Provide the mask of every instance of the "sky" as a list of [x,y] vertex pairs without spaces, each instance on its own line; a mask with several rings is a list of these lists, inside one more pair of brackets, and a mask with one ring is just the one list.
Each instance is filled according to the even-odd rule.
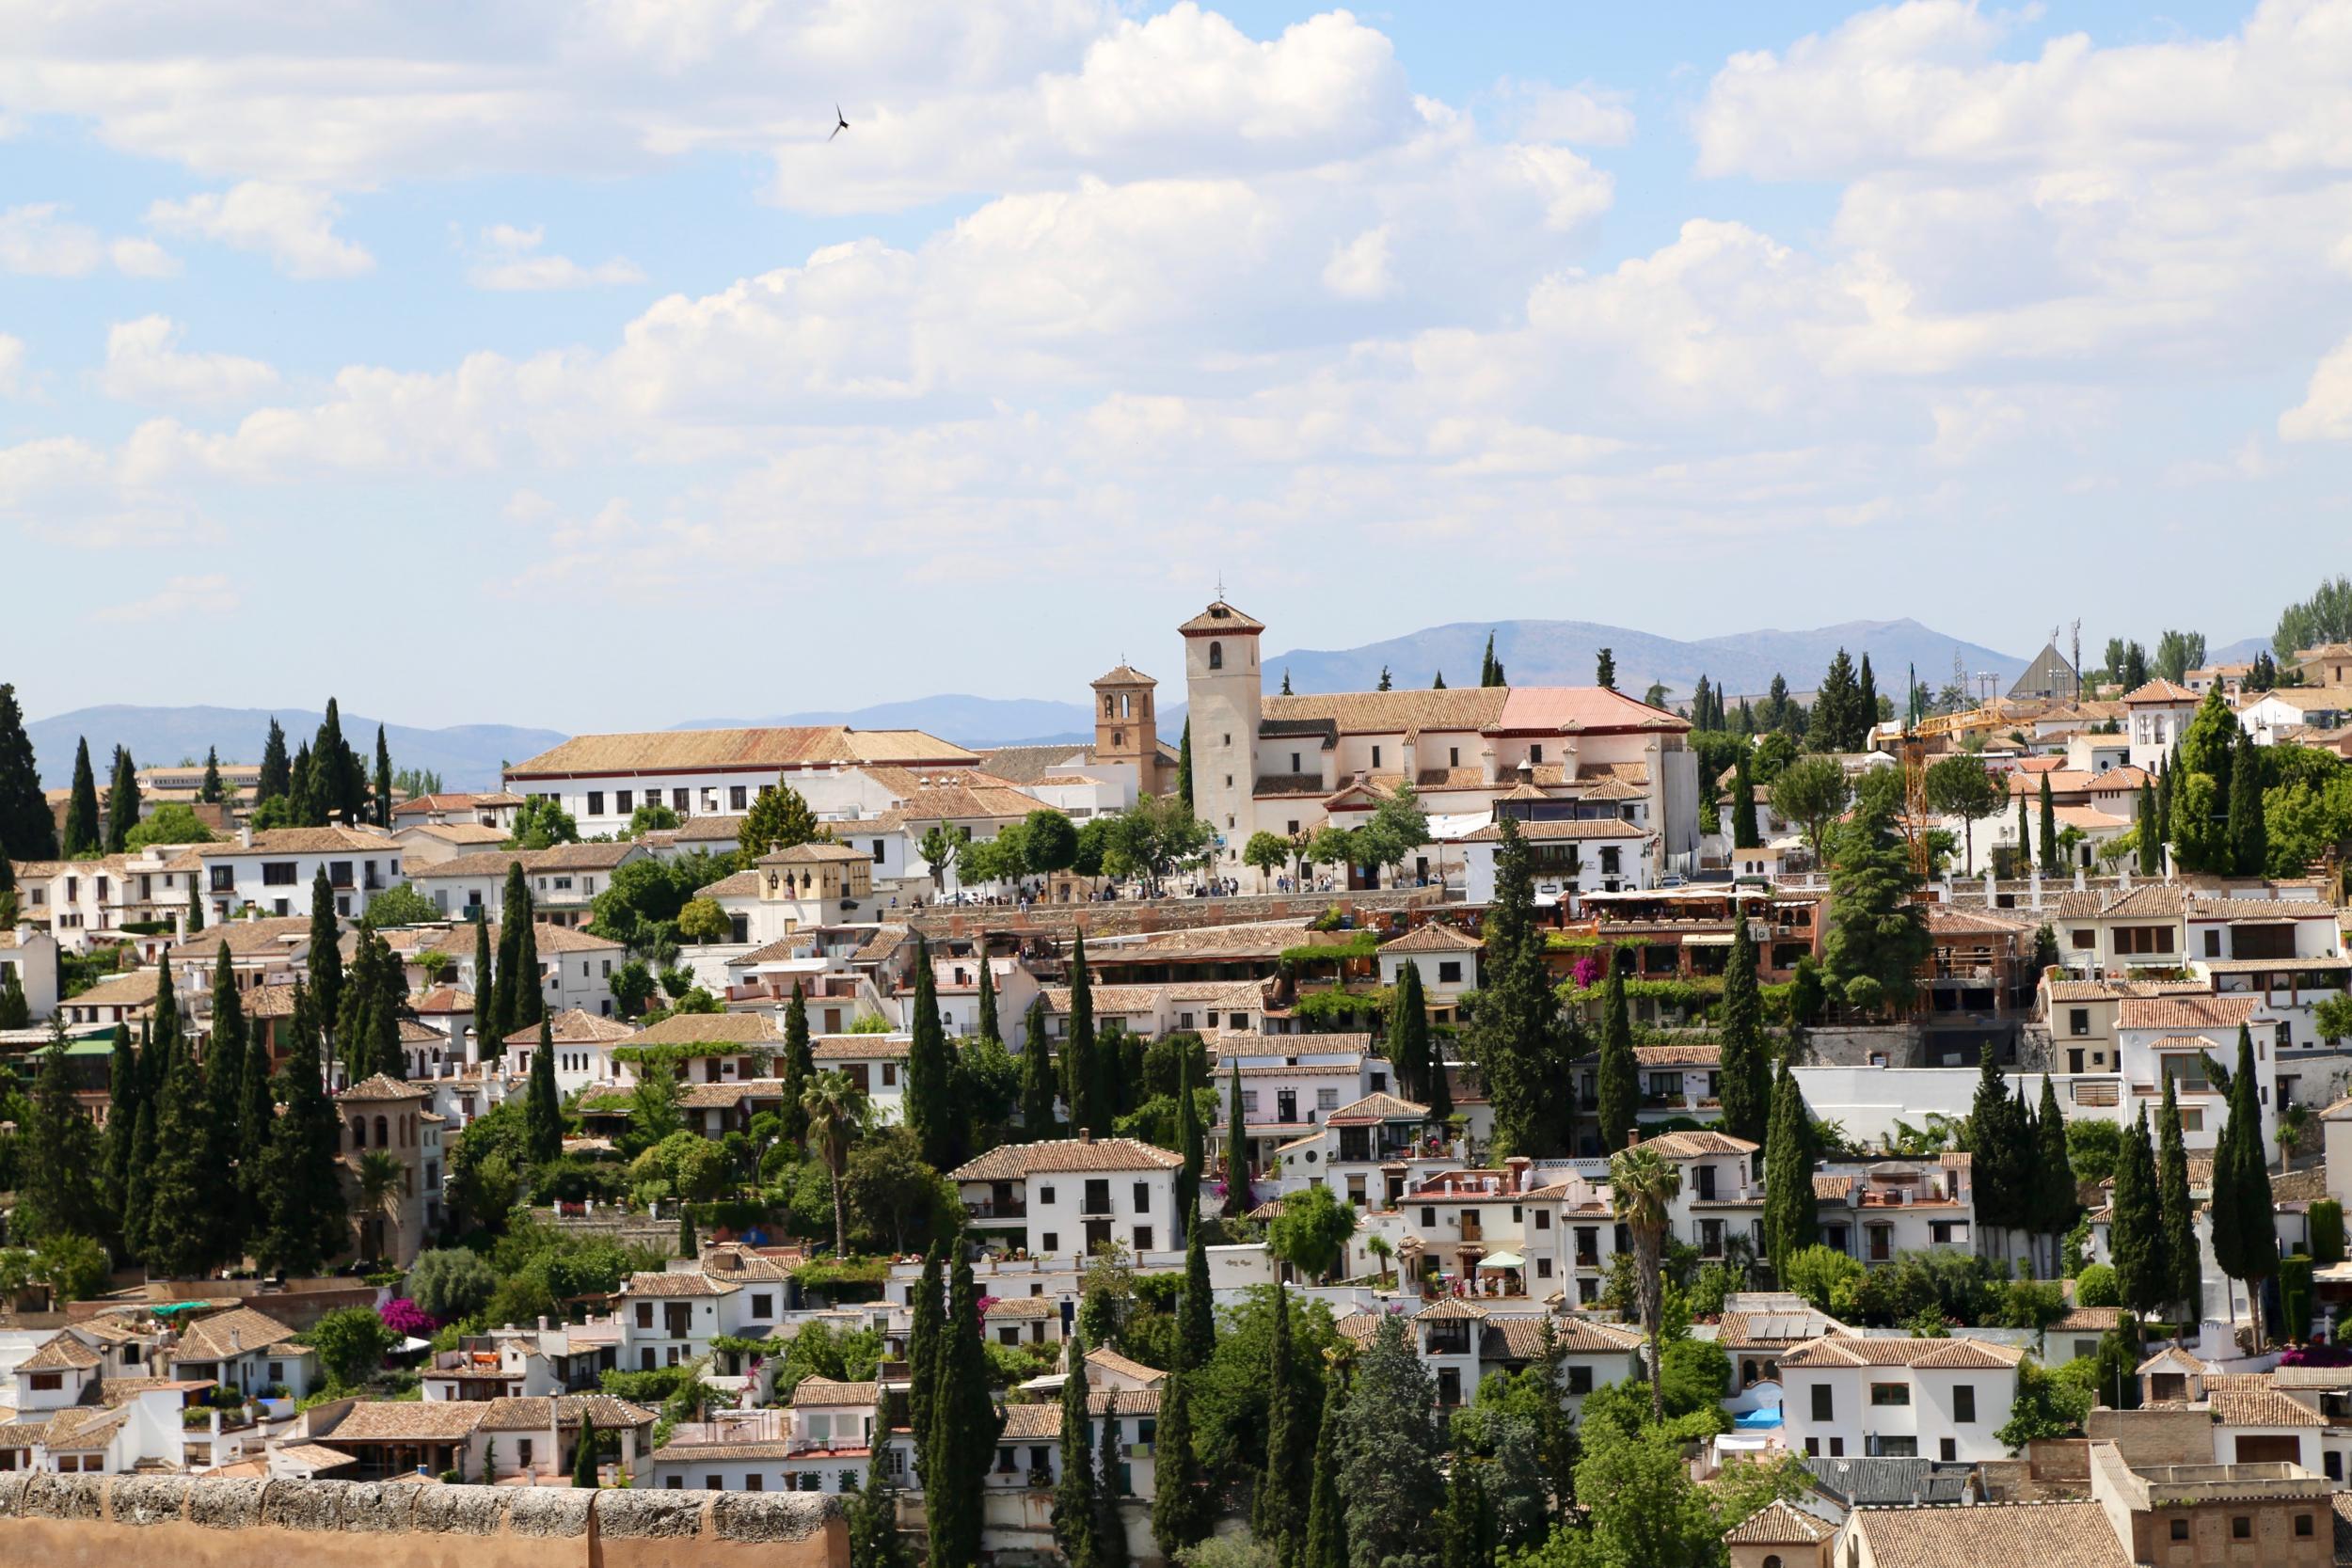
[[2214,7],[1493,3],[1364,9],[962,0],[953,6],[771,0],[0,1],[0,672],[33,717],[96,703],[344,705],[411,723],[515,722],[581,731],[965,692],[1072,699],[1119,657],[1174,677],[1178,623],[1224,587],[1281,648],[1349,646],[1442,622],[1562,616],[1685,637],[1902,616],[2024,656],[2077,616],[2088,645],[2182,626],[2231,642],[2352,559],[2352,0]]

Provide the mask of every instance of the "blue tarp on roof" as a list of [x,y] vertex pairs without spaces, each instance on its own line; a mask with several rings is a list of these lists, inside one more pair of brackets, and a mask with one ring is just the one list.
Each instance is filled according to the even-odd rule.
[[1783,1423],[1782,1410],[1777,1407],[1767,1407],[1740,1415],[1735,1418],[1736,1430],[1750,1431],[1778,1429]]

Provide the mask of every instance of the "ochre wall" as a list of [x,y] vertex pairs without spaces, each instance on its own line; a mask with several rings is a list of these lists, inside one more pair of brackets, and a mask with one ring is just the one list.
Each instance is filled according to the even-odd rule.
[[176,1568],[252,1568],[258,1563],[300,1562],[310,1568],[847,1568],[849,1547],[838,1499],[823,1495],[607,1491],[387,1482],[223,1481],[172,1476],[100,1478],[14,1474],[0,1477],[0,1563],[45,1568],[120,1568],[151,1563]]

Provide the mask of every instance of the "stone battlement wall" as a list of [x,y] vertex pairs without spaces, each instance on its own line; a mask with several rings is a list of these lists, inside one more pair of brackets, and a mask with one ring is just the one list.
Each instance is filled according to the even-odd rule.
[[930,938],[968,937],[983,931],[998,935],[1035,935],[1067,941],[1082,929],[1089,937],[1140,934],[1199,928],[1231,924],[1316,917],[1331,907],[1368,912],[1440,907],[1445,901],[1444,890],[1436,887],[1210,898],[1171,898],[1078,904],[1033,904],[1026,912],[1012,905],[941,905],[882,913],[884,921],[904,921],[911,928]]
[[838,1498],[821,1495],[641,1491],[472,1486],[412,1482],[231,1480],[179,1476],[96,1477],[0,1474],[0,1562],[54,1568],[119,1568],[127,1563],[170,1563],[173,1568],[251,1568],[254,1563],[301,1562],[308,1568],[383,1568],[391,1560],[431,1568],[847,1568],[847,1536]]

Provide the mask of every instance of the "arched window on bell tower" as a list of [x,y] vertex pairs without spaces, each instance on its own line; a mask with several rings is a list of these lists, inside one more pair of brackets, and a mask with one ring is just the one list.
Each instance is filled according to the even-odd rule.
[[1208,656],[1208,667],[1212,670],[1221,670],[1223,666],[1223,655],[1221,643],[1214,641],[1210,644]]

